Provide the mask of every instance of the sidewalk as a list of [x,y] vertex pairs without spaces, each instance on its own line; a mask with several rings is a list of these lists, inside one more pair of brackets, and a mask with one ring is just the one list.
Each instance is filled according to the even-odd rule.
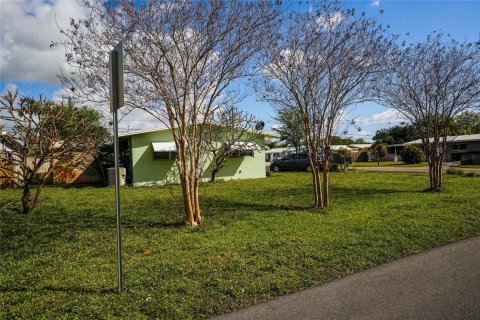
[[291,320],[302,319],[480,319],[480,237],[475,237],[421,253],[412,255],[315,287],[307,289],[228,314],[214,318],[218,320],[253,319],[287,319]]

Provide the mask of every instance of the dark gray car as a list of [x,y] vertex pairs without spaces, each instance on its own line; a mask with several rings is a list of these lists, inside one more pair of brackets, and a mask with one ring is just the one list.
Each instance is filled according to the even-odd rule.
[[[270,166],[270,170],[275,172],[284,171],[311,171],[311,167],[306,153],[294,153],[296,154],[291,154],[283,156],[272,161]],[[322,157],[323,156],[319,155],[319,169],[321,170],[323,169],[322,162]]]

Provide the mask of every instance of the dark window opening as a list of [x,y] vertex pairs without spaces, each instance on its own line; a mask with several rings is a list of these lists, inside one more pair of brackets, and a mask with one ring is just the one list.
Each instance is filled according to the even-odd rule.
[[153,159],[156,160],[175,160],[176,158],[176,152],[154,152],[153,155]]
[[254,151],[252,150],[237,150],[233,152],[232,157],[240,158],[241,157],[246,157],[248,156],[253,157],[254,155]]
[[466,144],[453,144],[452,146],[452,150],[456,150],[454,151],[461,150],[465,150],[467,149]]

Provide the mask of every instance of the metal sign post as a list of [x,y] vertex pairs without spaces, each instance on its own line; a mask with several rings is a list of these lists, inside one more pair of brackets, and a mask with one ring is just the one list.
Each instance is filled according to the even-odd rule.
[[122,252],[121,227],[120,212],[120,186],[119,163],[119,151],[118,128],[118,119],[117,110],[123,106],[124,100],[123,73],[123,45],[120,41],[110,53],[110,110],[113,114],[114,151],[115,173],[115,194],[116,208],[117,230],[117,248],[118,270],[118,284],[120,293],[124,290],[123,283]]

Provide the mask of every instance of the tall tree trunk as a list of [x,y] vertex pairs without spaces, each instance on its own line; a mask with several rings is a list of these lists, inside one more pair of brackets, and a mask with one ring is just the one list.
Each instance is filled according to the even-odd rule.
[[199,199],[199,183],[198,178],[197,178],[194,185],[193,195],[194,197],[194,220],[197,226],[198,225],[201,223],[202,216],[201,218],[201,213]]
[[432,191],[438,192],[442,191],[442,173],[443,175],[442,168],[442,163],[441,159],[437,159],[436,164],[435,162],[435,167],[434,171],[435,175],[434,183]]
[[182,178],[181,176],[181,181],[182,191],[184,203],[185,217],[186,223],[190,226],[196,226],[196,224],[194,220],[194,213],[191,195],[190,184],[188,177],[184,176]]
[[325,207],[329,206],[329,164],[330,166],[329,160],[324,160],[323,167],[323,207]]
[[44,183],[44,182],[40,184],[39,184],[36,189],[35,196],[31,206],[31,210],[35,209],[38,206]]
[[319,175],[318,161],[314,161],[316,160],[313,158],[316,156],[319,157],[316,155],[313,157],[309,159],[311,169],[313,186],[314,190],[314,206],[317,207],[322,207],[323,205],[322,185],[321,182]]
[[217,169],[212,169],[211,176],[209,181],[210,183],[215,182],[216,178],[216,174],[217,174],[219,170]]
[[216,178],[216,174],[225,166],[226,160],[225,153],[224,153],[218,157],[216,156],[214,156],[214,158],[213,162],[214,166],[212,170],[211,175],[209,182],[215,182]]
[[181,142],[176,141],[178,156],[176,162],[180,177],[184,204],[185,216],[185,220],[188,226],[195,227],[200,223],[201,219],[199,200],[198,196],[199,180],[198,161],[187,156],[186,143],[183,143],[183,148]]
[[443,185],[443,159],[441,159],[442,155],[439,155],[435,152],[431,152],[427,155],[428,159],[429,171],[430,191],[438,192],[442,191]]
[[28,182],[24,184],[23,188],[22,201],[23,213],[26,214],[30,213],[30,212],[32,209],[32,204],[30,188],[30,183]]
[[323,207],[323,200],[324,202],[322,191],[322,187],[321,180],[319,174],[319,170],[317,169],[315,173],[316,177],[317,189],[317,201],[315,204],[316,207]]

